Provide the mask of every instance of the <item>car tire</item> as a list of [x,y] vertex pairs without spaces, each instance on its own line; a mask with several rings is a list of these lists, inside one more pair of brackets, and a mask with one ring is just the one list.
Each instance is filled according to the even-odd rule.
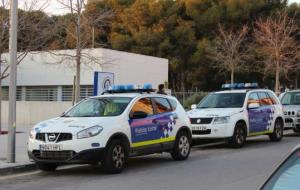
[[179,161],[186,160],[189,156],[191,149],[191,137],[188,133],[184,131],[180,131],[176,137],[174,147],[171,153],[172,158],[177,161]]
[[283,122],[277,119],[275,122],[274,130],[273,130],[272,134],[269,135],[270,140],[274,142],[277,142],[282,140],[283,136]]
[[38,163],[37,165],[38,169],[39,169],[43,171],[50,172],[54,172],[58,166],[57,164],[53,164],[51,163],[47,164],[43,163]]
[[106,173],[113,174],[117,174],[122,172],[126,164],[128,157],[128,152],[125,145],[119,140],[112,140],[108,145],[105,152],[104,157],[101,163],[103,168]]
[[244,146],[246,142],[247,135],[246,126],[244,123],[240,122],[236,124],[233,136],[229,139],[228,143],[230,147],[235,148],[240,148]]

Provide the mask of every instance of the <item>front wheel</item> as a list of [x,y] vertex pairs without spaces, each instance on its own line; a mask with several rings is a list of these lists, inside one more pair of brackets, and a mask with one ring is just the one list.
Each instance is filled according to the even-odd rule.
[[246,131],[246,127],[244,123],[237,123],[235,127],[234,133],[232,137],[229,140],[229,146],[233,148],[239,148],[243,147],[246,142],[247,133]]
[[58,166],[57,164],[51,164],[37,163],[38,170],[39,169],[43,171],[50,172],[54,172]]
[[112,140],[107,147],[104,157],[102,161],[102,165],[106,173],[114,174],[121,173],[124,168],[128,158],[128,155],[127,150],[123,142],[119,140]]
[[280,141],[282,140],[283,134],[283,124],[280,120],[276,120],[273,132],[271,132],[273,133],[269,135],[270,140],[275,142]]
[[171,153],[172,158],[177,161],[179,161],[186,160],[189,156],[191,149],[191,138],[188,134],[187,132],[181,131],[177,136],[175,141],[175,145],[172,152]]

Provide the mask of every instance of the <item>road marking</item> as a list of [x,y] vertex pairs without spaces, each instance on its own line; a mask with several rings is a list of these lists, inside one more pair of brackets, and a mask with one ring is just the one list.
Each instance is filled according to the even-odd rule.
[[5,180],[15,178],[28,176],[38,174],[42,172],[40,171],[36,171],[32,172],[22,173],[18,174],[14,174],[0,177],[0,180]]

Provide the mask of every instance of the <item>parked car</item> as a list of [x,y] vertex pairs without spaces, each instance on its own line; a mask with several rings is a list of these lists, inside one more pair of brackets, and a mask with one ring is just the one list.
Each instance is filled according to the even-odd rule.
[[300,90],[291,90],[293,91],[288,91],[282,94],[280,100],[283,106],[284,115],[285,119],[285,127],[289,129],[293,129],[295,133],[300,133]]
[[288,156],[275,170],[269,177],[259,190],[299,190],[300,184],[300,145],[298,145]]
[[244,84],[222,85],[226,90],[211,93],[207,96],[197,105],[192,105],[192,110],[187,113],[191,122],[193,139],[226,139],[231,146],[238,148],[244,145],[248,136],[269,135],[271,141],[280,141],[283,136],[284,119],[282,107],[279,100],[276,96],[275,93],[270,90],[264,89],[255,89],[258,84]]
[[31,129],[28,147],[28,155],[37,165],[41,170],[48,171],[54,171],[59,165],[68,164],[82,164],[86,163],[95,164],[101,162],[104,169],[109,173],[120,173],[123,169],[129,157],[155,153],[170,152],[174,160],[183,160],[187,159],[190,153],[192,140],[189,120],[184,109],[177,99],[171,96],[154,94],[149,86],[142,89],[134,89],[132,85],[126,86],[117,86],[103,95],[85,99],[67,111],[60,117],[41,122]]

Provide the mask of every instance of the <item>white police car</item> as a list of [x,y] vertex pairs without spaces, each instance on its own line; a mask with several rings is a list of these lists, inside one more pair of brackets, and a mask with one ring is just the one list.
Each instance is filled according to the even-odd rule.
[[28,147],[28,155],[38,166],[41,170],[48,171],[54,171],[58,165],[66,164],[85,163],[96,164],[101,162],[104,169],[109,173],[117,173],[121,172],[125,165],[128,157],[136,156],[155,153],[170,152],[172,156],[175,160],[184,160],[188,158],[190,152],[192,136],[191,138],[190,122],[185,111],[176,98],[170,96],[151,93],[149,85],[146,85],[144,89],[135,90],[131,84],[126,86],[118,86],[104,95],[88,98],[82,101],[67,111],[60,117],[41,122],[31,129]]
[[192,110],[188,112],[191,122],[193,139],[201,138],[220,139],[229,139],[229,144],[233,147],[242,147],[246,141],[247,136],[263,135],[268,134],[272,141],[281,141],[283,134],[283,130],[284,124],[282,107],[279,100],[272,91],[264,89],[254,89],[258,85],[255,83],[238,83],[240,84],[226,85],[222,86],[225,88],[229,88],[231,90],[227,90],[211,93],[204,98],[198,105],[192,105]]
[[293,129],[295,133],[300,133],[300,90],[291,90],[293,91],[288,91],[282,94],[280,99],[283,106],[284,115],[285,119],[285,127],[289,129]]

